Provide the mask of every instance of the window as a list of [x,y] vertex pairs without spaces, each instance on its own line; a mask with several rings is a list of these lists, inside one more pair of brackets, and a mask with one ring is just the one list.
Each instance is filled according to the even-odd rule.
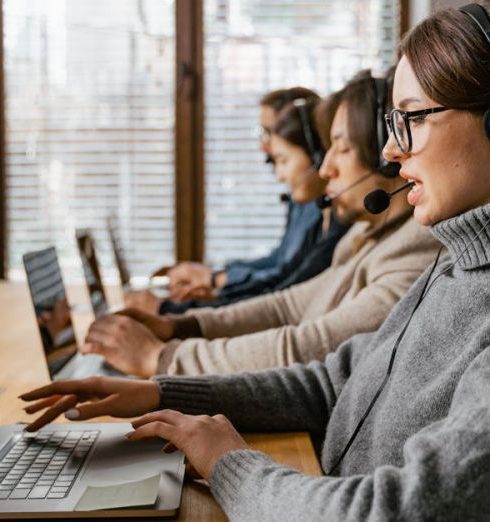
[[65,266],[79,265],[74,239],[74,227],[89,227],[94,230],[103,265],[113,265],[106,229],[106,217],[114,215],[133,273],[146,275],[160,264],[172,262],[174,257],[174,195],[173,191],[174,65],[175,59],[174,2],[166,0],[4,0],[4,21],[7,146],[7,200],[9,264],[13,277],[21,266],[21,257],[24,252],[52,244],[57,246]]
[[[282,190],[258,148],[258,101],[266,91],[300,84],[324,95],[339,87],[359,69],[369,67],[380,73],[393,62],[400,29],[400,0],[201,0],[52,0],[3,0],[5,90],[6,94],[6,140],[8,261],[11,277],[19,273],[22,253],[55,243],[66,266],[80,267],[74,241],[74,227],[93,228],[103,266],[113,266],[105,225],[107,216],[115,216],[133,275],[146,275],[160,265],[174,262],[175,229],[185,222],[191,223],[177,239],[188,242],[182,252],[199,252],[204,227],[205,260],[219,265],[228,259],[263,255],[276,244],[284,226],[285,210],[278,197]],[[198,52],[190,59],[191,75],[201,81],[200,71],[204,69],[204,169],[199,151],[189,137],[202,145],[201,125],[193,125],[202,119],[201,98],[174,92],[175,72],[187,65],[181,55],[176,68],[176,42],[187,44],[191,41],[204,52],[204,65]],[[185,180],[185,190],[179,190],[178,213],[175,204],[174,129],[186,118],[186,154],[197,166],[188,177],[178,164],[178,180]],[[189,186],[199,187],[204,173],[205,223],[191,213],[202,206],[201,189],[193,199]],[[176,8],[184,19],[179,35],[175,34]],[[175,107],[185,98],[186,109],[175,122]],[[200,16],[202,5],[204,16],[202,42]]]
[[207,261],[219,264],[230,258],[255,257],[268,252],[277,241],[284,225],[284,207],[279,202],[279,193],[284,190],[275,180],[271,167],[265,164],[253,131],[258,126],[258,101],[263,94],[274,89],[299,85],[311,88],[323,96],[338,88],[362,67],[381,72],[393,63],[399,36],[399,6],[397,1],[367,0],[326,1],[280,0],[204,0],[205,139],[206,205],[205,244]]

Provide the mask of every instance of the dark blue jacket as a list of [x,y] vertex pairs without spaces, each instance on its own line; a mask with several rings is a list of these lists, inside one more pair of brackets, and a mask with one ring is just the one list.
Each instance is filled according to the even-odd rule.
[[[302,205],[290,203],[286,230],[280,245],[269,256],[250,262],[235,262],[227,265],[227,285],[221,289],[216,299],[211,301],[190,300],[180,304],[169,300],[162,302],[159,310],[159,314],[172,313],[183,313],[190,308],[207,307],[218,307],[266,293],[284,289],[312,278],[330,266],[336,244],[350,227],[338,223],[332,216],[328,230],[323,234],[322,227],[323,216],[314,202]],[[230,275],[235,282],[230,284]]]

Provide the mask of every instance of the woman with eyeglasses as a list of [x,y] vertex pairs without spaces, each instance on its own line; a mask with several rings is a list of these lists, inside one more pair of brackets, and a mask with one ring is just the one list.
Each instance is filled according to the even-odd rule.
[[[198,472],[210,482],[211,490],[231,520],[466,521],[490,520],[490,164],[490,43],[480,25],[490,30],[489,2],[471,12],[449,9],[438,12],[414,28],[401,44],[402,57],[395,73],[394,108],[388,120],[392,132],[384,150],[387,159],[401,163],[401,176],[414,183],[407,200],[415,206],[415,220],[429,228],[448,250],[417,281],[377,332],[353,337],[322,363],[264,372],[223,377],[157,378],[154,382],[90,381],[57,383],[24,395],[25,400],[43,399],[39,404],[27,407],[30,412],[52,405],[34,428],[66,410],[69,418],[85,419],[102,412],[125,417],[158,408],[179,408],[149,413],[134,422],[133,440],[159,435],[182,449]],[[304,476],[247,447],[228,419],[242,430],[306,430],[326,433],[321,462],[326,475],[320,478]],[[79,402],[97,396],[100,400],[74,407]],[[205,413],[212,416],[195,417],[181,412]]]

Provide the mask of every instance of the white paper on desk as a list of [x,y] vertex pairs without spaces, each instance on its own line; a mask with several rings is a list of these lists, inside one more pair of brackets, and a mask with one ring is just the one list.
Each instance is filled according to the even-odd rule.
[[158,494],[159,489],[160,473],[145,479],[107,486],[88,486],[75,507],[74,511],[88,511],[139,506],[146,506],[155,504]]

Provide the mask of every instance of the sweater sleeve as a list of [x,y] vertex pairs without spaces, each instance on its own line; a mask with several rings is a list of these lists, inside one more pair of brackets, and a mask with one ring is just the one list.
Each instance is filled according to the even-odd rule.
[[459,381],[447,416],[421,430],[406,440],[403,450],[404,464],[400,467],[380,465],[369,474],[344,477],[309,477],[275,462],[264,454],[256,451],[242,450],[227,453],[214,465],[210,482],[211,490],[231,521],[322,520],[347,520],[354,522],[402,521],[406,522],[428,520],[438,522],[481,521],[490,519],[490,412],[488,401],[490,394],[490,348],[486,348],[472,363]]
[[[345,301],[335,308],[315,319],[303,321],[299,324],[276,327],[257,333],[235,337],[210,340],[196,338],[183,341],[175,352],[167,372],[173,375],[197,375],[205,373],[228,373],[240,371],[248,371],[281,366],[288,366],[296,362],[305,363],[315,360],[323,360],[328,353],[334,351],[342,342],[359,333],[374,331],[380,326],[394,305],[412,284],[419,274],[421,270],[406,270],[383,273],[360,291],[353,299]],[[259,316],[256,320],[260,320],[262,314],[268,313],[273,315],[274,307],[268,312],[262,310],[257,312]],[[290,321],[279,322],[281,315],[277,313],[277,324],[286,324]]]
[[[315,361],[308,366],[296,365],[290,368],[223,376],[181,377],[156,376],[152,378],[159,384],[161,399],[160,407],[175,409],[190,414],[223,414],[229,418],[236,428],[242,431],[308,431],[323,434],[328,416],[345,381],[345,376],[336,375],[331,378],[327,365]],[[332,367],[334,372],[338,372],[338,368],[348,368],[350,364],[345,363]],[[350,357],[348,349],[343,356]]]
[[[204,338],[209,339],[238,336],[278,327],[284,324],[297,324],[302,320],[303,314],[317,288],[318,282],[311,280],[294,287],[275,293],[257,297],[241,302],[214,309],[208,308],[192,310],[186,313],[196,318],[200,326]],[[329,278],[335,276],[333,269]]]

